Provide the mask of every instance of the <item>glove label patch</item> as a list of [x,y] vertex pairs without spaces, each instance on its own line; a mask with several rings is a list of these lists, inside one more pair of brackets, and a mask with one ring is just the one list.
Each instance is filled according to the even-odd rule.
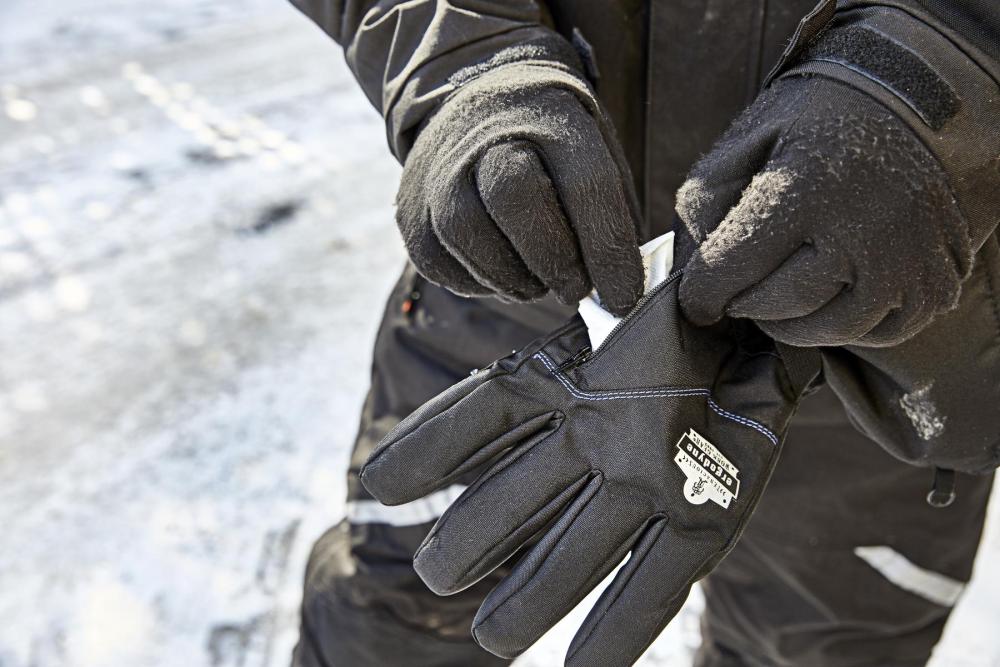
[[684,497],[692,504],[699,505],[711,500],[724,508],[728,508],[732,500],[737,498],[740,484],[739,471],[721,452],[706,439],[691,429],[677,442],[677,451],[674,460],[687,478],[683,488]]

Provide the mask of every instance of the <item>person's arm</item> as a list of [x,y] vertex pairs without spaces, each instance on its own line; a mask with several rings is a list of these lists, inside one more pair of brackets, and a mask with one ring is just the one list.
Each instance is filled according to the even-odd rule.
[[917,466],[959,470],[971,473],[989,473],[1000,467],[1000,278],[1000,245],[995,234],[984,243],[971,276],[963,285],[963,296],[957,309],[940,316],[917,335],[896,346],[881,348],[851,346],[823,349],[825,381],[839,397],[856,427],[894,456]]
[[464,295],[494,294],[510,300],[531,301],[551,291],[565,303],[574,303],[596,287],[606,307],[620,315],[628,311],[642,294],[643,274],[636,241],[641,218],[627,163],[610,122],[585,77],[578,54],[562,36],[545,25],[543,7],[535,0],[293,0],[294,4],[344,47],[348,63],[365,92],[385,118],[390,148],[404,164],[396,217],[411,260],[426,278]]
[[970,45],[995,64],[1000,63],[1000,5],[993,0],[845,0],[840,5],[841,9],[858,8],[869,6],[878,6],[901,9],[918,17],[935,26],[938,31],[947,35],[959,45],[964,43]]
[[796,36],[762,94],[694,170],[677,197],[689,260],[681,292],[685,313],[703,325],[727,315],[751,319],[781,342],[805,346],[853,344],[886,348],[906,340],[956,305],[977,253],[997,227],[1000,204],[1000,70],[996,58],[1000,4],[935,0],[830,1],[821,3]]
[[[967,223],[969,247],[973,254],[971,274],[963,281],[956,309],[939,315],[910,339],[889,347],[850,346],[824,351],[826,381],[839,396],[856,426],[897,458],[916,465],[987,474],[1000,467],[1000,315],[1000,251],[995,230],[1000,219],[1000,3],[987,0],[850,0],[839,5],[842,12],[871,13],[893,27],[882,32],[915,54],[920,61],[902,75],[888,104],[917,106],[919,97],[953,97],[951,104],[931,103],[949,110],[936,123],[910,117],[910,125],[943,167],[958,207]],[[927,63],[943,84],[937,94],[915,79],[906,81],[922,63]],[[836,49],[825,49],[835,64],[848,64],[857,51],[836,57]],[[892,75],[871,78],[869,87],[889,88]],[[933,38],[918,38],[923,25],[934,29]],[[916,28],[905,27],[914,20]]]
[[822,350],[825,382],[837,393],[856,426],[893,455],[916,465],[985,473],[1000,465],[1000,256],[996,235],[1000,204],[1000,3],[938,0],[833,0],[821,3],[799,30],[763,93],[695,169],[678,196],[678,212],[686,232],[680,255],[689,257],[681,290],[682,305],[691,318],[705,324],[726,315],[750,319],[778,341]]
[[390,148],[400,161],[405,160],[420,125],[433,110],[454,88],[452,77],[464,68],[487,61],[498,53],[518,48],[527,57],[526,45],[533,45],[532,57],[563,61],[574,57],[562,38],[543,24],[543,10],[536,0],[462,0],[450,2],[433,0],[290,0],[293,4],[343,47],[348,64],[367,97],[385,117]]

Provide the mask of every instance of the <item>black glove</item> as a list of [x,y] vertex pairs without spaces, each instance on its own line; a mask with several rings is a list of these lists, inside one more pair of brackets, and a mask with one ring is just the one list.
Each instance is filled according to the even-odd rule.
[[609,123],[586,84],[568,69],[532,62],[516,62],[497,67],[460,84],[421,131],[406,160],[397,201],[397,220],[412,262],[425,277],[462,295],[494,294],[517,301],[538,299],[550,290],[564,303],[575,303],[596,286],[605,308],[618,315],[627,312],[643,293],[643,271],[637,245],[638,207],[628,168]]
[[971,263],[971,248],[965,224],[940,166],[914,133],[881,104],[847,86],[818,77],[781,80],[759,97],[708,155],[698,162],[678,194],[677,211],[696,248],[686,267],[680,298],[686,314],[696,323],[709,324],[726,315],[753,319],[772,337],[793,345],[894,344],[917,332],[937,314],[953,308]]
[[816,373],[787,368],[769,340],[747,324],[697,330],[680,317],[677,298],[678,276],[655,289],[591,356],[585,327],[578,316],[558,331],[452,387],[407,417],[382,441],[360,473],[366,488],[384,504],[405,503],[449,484],[468,471],[488,463],[492,465],[443,515],[415,555],[414,568],[433,591],[447,595],[467,588],[504,562],[533,536],[542,535],[484,602],[472,626],[476,641],[495,654],[512,658],[525,650],[594,588],[631,551],[632,555],[599,600],[571,645],[567,665],[602,667],[631,664],[676,614],[694,582],[708,573],[735,544],[760,497],[779,455],[783,434],[803,388]]
[[954,308],[975,252],[996,224],[997,147],[997,87],[946,39],[906,13],[888,10],[877,14],[860,10],[839,15],[830,29],[804,48],[800,64],[787,71],[750,106],[708,155],[699,161],[678,193],[677,212],[688,235],[680,254],[690,256],[681,290],[683,311],[696,323],[709,324],[726,315],[752,319],[774,339],[801,346],[856,344],[870,346],[892,346],[914,335],[937,315]]

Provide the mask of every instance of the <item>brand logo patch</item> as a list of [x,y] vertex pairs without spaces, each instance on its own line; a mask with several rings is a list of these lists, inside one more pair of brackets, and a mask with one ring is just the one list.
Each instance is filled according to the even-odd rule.
[[686,499],[692,504],[699,505],[711,500],[724,508],[728,508],[732,500],[737,498],[740,484],[739,471],[726,457],[707,440],[691,429],[677,442],[677,451],[674,460],[686,477],[683,492]]

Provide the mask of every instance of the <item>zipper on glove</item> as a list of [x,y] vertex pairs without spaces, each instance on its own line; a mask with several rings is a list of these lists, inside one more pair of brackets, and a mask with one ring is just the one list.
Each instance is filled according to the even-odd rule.
[[592,350],[591,346],[586,346],[573,355],[572,357],[565,361],[556,368],[556,372],[564,372],[575,368],[583,363],[591,356]]
[[599,355],[608,347],[607,343],[620,331],[643,306],[654,298],[678,277],[682,274],[682,269],[677,269],[671,273],[658,284],[643,295],[629,313],[619,320],[617,323],[605,337],[603,342],[599,345],[599,349],[581,362],[587,361]]

